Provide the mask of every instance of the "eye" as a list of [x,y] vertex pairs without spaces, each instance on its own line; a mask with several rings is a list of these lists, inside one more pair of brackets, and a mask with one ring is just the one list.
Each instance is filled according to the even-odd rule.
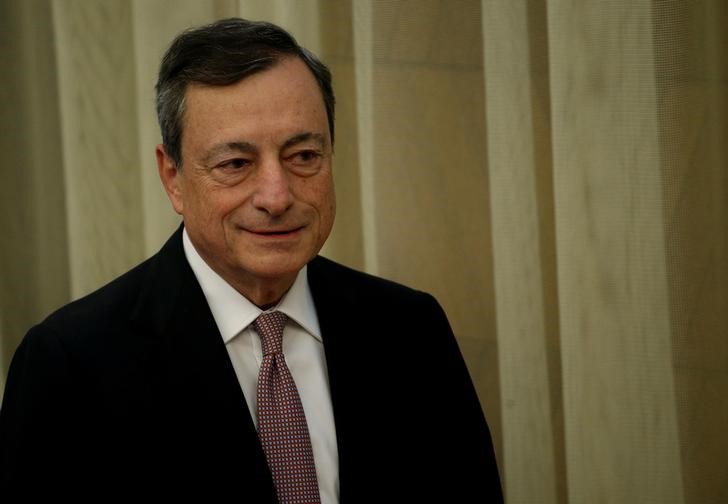
[[253,163],[252,159],[242,158],[230,158],[215,164],[210,171],[211,177],[218,182],[224,185],[233,185],[238,183],[245,178],[250,171],[250,167]]
[[248,166],[249,166],[250,162],[249,160],[241,158],[234,158],[236,159],[231,159],[223,162],[218,165],[218,168],[225,169],[235,170],[239,170]]
[[317,164],[322,155],[319,151],[306,149],[306,150],[297,151],[288,157],[287,160],[291,163],[296,166],[309,166]]

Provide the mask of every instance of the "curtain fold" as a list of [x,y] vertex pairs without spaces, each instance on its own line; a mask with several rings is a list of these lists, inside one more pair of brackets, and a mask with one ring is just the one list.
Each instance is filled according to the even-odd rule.
[[[534,75],[531,53],[528,7],[526,2],[483,2],[483,32],[487,130],[487,153],[490,178],[490,202],[493,240],[495,304],[497,317],[497,334],[509,336],[498,339],[502,409],[502,434],[505,487],[511,502],[528,502],[537,497],[544,504],[563,501],[563,458],[556,448],[563,442],[551,413],[561,400],[560,395],[553,396],[548,364],[555,354],[548,336],[544,284],[549,266],[542,261],[542,248],[549,246],[541,239],[542,227],[554,218],[539,203],[544,198],[552,198],[538,183],[538,174],[544,167],[537,151],[538,138],[548,133],[548,117],[534,110],[538,97],[532,93],[534,81],[543,84],[548,74]],[[521,374],[510,370],[529,369]]]
[[548,10],[555,209],[565,436],[569,500],[577,503],[608,499],[614,502],[684,502],[683,496],[670,335],[662,187],[660,173],[659,125],[653,40],[652,1],[632,1],[628,5],[563,1],[550,3]]
[[0,357],[4,379],[12,353],[26,330],[56,307],[103,284],[155,252],[179,222],[158,182],[153,149],[159,138],[152,100],[158,62],[169,40],[185,27],[235,15],[278,22],[332,66],[337,97],[337,139],[334,168],[338,199],[337,224],[323,252],[334,259],[433,293],[448,313],[491,426],[509,503],[728,503],[728,434],[728,251],[728,34],[728,4],[722,1],[620,0],[609,2],[570,0],[119,0],[92,2],[77,0],[11,1],[0,3],[0,53],[8,71],[2,84],[0,199],[4,238],[0,259]]

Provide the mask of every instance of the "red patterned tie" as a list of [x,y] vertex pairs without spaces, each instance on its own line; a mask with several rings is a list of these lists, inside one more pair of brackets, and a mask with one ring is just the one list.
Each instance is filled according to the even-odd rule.
[[258,423],[258,432],[273,478],[280,504],[307,503],[320,503],[319,491],[312,450],[304,412],[297,389],[282,352],[282,336],[287,316],[280,311],[261,314],[252,325],[260,336],[263,349],[263,359],[259,374],[257,393]]

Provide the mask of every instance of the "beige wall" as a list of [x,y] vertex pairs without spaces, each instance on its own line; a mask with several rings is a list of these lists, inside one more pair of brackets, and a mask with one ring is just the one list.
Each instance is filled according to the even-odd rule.
[[153,88],[158,61],[168,41],[184,27],[232,15],[271,20],[285,26],[332,67],[338,100],[335,169],[338,200],[337,223],[323,253],[344,263],[432,292],[445,308],[474,378],[494,436],[509,502],[707,503],[728,501],[727,468],[728,382],[728,173],[726,169],[728,6],[720,0],[688,3],[646,0],[587,2],[576,0],[107,0],[13,0],[0,4],[0,54],[7,70],[1,85],[0,198],[4,236],[0,259],[0,357],[4,374],[15,346],[29,326],[58,306],[101,285],[156,251],[178,222],[157,180],[153,149],[159,138],[153,110]]
[[0,96],[0,151],[4,160],[0,172],[0,198],[3,238],[0,253],[0,352],[4,378],[13,350],[31,323],[46,315],[50,309],[70,299],[70,282],[67,217],[55,51],[55,40],[50,5],[45,2],[2,2],[0,6],[0,59],[4,67]]

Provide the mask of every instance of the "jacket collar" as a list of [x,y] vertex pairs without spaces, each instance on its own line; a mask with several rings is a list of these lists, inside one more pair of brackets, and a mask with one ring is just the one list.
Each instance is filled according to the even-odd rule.
[[361,355],[363,347],[357,343],[366,339],[358,304],[358,293],[355,285],[351,285],[342,273],[347,270],[327,259],[318,256],[308,264],[308,278],[318,317],[325,351],[336,431],[337,444],[339,460],[339,477],[340,499],[344,501],[351,497],[356,498],[356,494],[348,495],[360,485],[366,483],[360,470],[365,461],[360,460],[353,444],[360,434],[361,422],[358,412],[359,407],[374,407],[370,404],[362,404],[366,399],[357,396],[355,382],[362,379],[354,370],[365,356]]

